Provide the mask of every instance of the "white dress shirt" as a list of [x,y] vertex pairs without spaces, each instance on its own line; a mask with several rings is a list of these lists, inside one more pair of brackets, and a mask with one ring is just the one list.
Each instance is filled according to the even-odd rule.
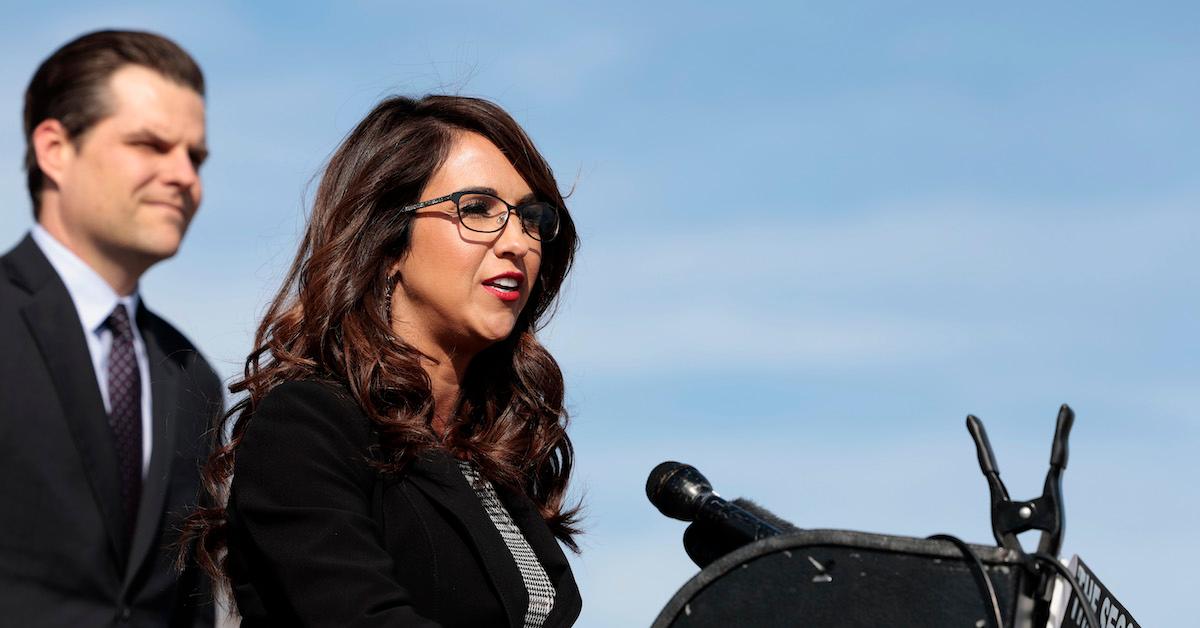
[[35,224],[31,231],[31,236],[64,283],[76,309],[87,343],[99,389],[107,412],[111,412],[108,388],[108,359],[114,336],[104,323],[118,303],[124,304],[130,316],[135,354],[139,370],[141,386],[142,470],[144,478],[148,468],[152,446],[151,395],[149,365],[145,344],[135,321],[139,300],[137,292],[125,297],[119,296],[100,275],[41,226]]

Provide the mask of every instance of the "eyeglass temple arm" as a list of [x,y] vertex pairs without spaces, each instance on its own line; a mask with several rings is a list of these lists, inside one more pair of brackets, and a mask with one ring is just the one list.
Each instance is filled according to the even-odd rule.
[[454,194],[449,195],[416,203],[403,207],[398,210],[400,212],[406,212],[413,211],[427,207],[450,200],[453,200]]

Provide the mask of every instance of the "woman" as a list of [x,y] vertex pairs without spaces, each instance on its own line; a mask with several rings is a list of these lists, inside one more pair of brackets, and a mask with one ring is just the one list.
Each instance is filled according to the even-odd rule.
[[244,626],[570,626],[581,608],[578,592],[558,541],[573,549],[577,509],[563,505],[572,462],[560,369],[534,335],[557,296],[576,249],[576,233],[550,168],[515,121],[493,103],[465,97],[429,96],[422,99],[392,98],[381,103],[355,128],[331,158],[318,190],[307,231],[287,279],[260,324],[243,379],[231,388],[248,395],[228,416],[237,417],[229,444],[212,455],[206,470],[206,485],[218,502],[230,476],[227,507],[198,510],[189,520],[189,537],[198,539],[199,561],[219,580],[227,577]]

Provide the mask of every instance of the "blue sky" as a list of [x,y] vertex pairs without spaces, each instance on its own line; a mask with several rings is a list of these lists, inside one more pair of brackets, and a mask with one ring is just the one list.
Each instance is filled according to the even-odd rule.
[[1183,625],[1200,548],[1188,542],[1200,521],[1197,473],[1200,323],[1200,116],[1200,10],[1190,3],[967,6],[933,1],[917,8],[884,3],[603,3],[590,8],[532,3],[205,3],[61,3],[36,12],[26,3],[8,3],[0,30],[0,164],[0,242],[15,242],[29,226],[19,119],[21,95],[34,67],[57,46],[85,30],[111,26],[153,29],[178,40],[198,58],[209,77],[209,145],[205,201],[179,257],[152,270],[141,286],[147,302],[187,331],[226,377],[240,369],[255,324],[295,248],[313,178],[342,136],[384,94],[442,92],[485,96],[502,104],[526,127],[556,170],[584,239],[578,265],[546,339],[567,375],[578,461],[576,492],[586,500],[589,532],[574,567],[586,601],[580,627],[647,625],[694,570],[679,545],[683,524],[660,517],[641,492],[647,471],[666,458],[694,463],[728,496],[750,496],[801,527],[854,529],[917,536],[946,532],[977,542],[989,542],[987,491],[962,421],[968,412],[983,418],[1013,496],[1032,497],[1041,489],[1057,405],[1069,402],[1078,413],[1065,485],[1068,521],[1064,554],[1079,553],[1144,625]]

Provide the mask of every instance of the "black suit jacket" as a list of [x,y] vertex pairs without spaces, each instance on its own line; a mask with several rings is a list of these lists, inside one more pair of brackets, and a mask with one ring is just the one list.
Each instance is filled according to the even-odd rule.
[[[245,628],[269,626],[369,627],[496,626],[523,627],[528,598],[517,565],[475,493],[452,458],[440,451],[431,452],[410,464],[400,477],[382,479],[369,463],[377,438],[370,422],[343,387],[311,381],[281,383],[259,402],[237,450],[229,508],[229,555],[235,599]],[[497,488],[498,494],[545,569],[557,592],[553,608],[545,627],[571,626],[580,612],[581,600],[565,556],[531,501],[523,495]]]
[[198,466],[208,454],[206,430],[223,406],[220,381],[197,351],[177,330],[142,306],[135,317],[147,350],[151,380],[153,434],[152,453],[132,542],[125,540],[115,444],[77,312],[63,283],[31,237],[27,237],[0,260],[0,624],[26,627],[179,626],[212,625],[213,611],[198,571],[191,567],[179,578],[171,566],[180,518],[197,499],[199,484]]

